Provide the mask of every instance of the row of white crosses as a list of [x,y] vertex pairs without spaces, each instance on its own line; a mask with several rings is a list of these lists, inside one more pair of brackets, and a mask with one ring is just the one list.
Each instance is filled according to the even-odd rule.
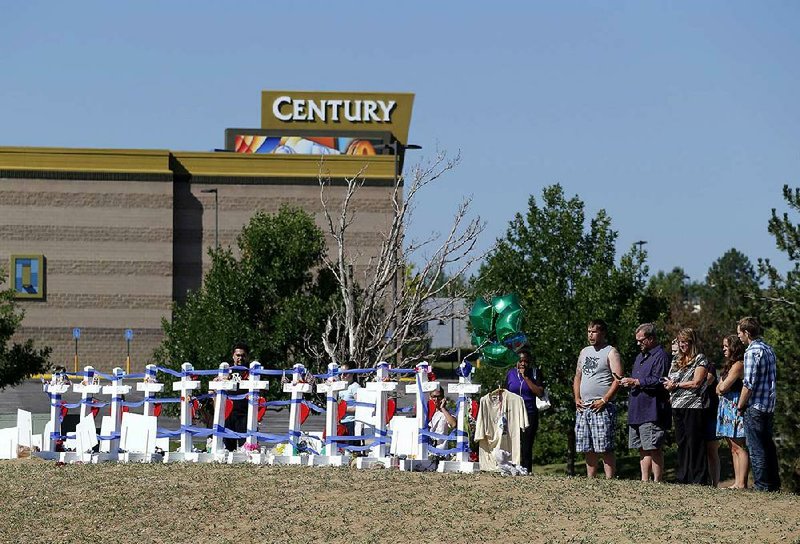
[[[85,377],[83,381],[73,385],[73,390],[81,394],[80,421],[84,422],[90,418],[93,395],[100,393],[111,396],[111,426],[107,430],[111,436],[108,440],[107,451],[116,452],[119,448],[119,435],[121,424],[123,395],[130,393],[130,387],[121,383],[125,372],[119,367],[112,369],[112,384],[105,386],[96,383],[94,369],[90,365],[83,369]],[[49,394],[51,407],[50,414],[50,423],[51,434],[43,443],[44,452],[56,452],[56,442],[61,439],[61,411],[63,404],[62,395],[69,390],[69,385],[62,377],[56,376],[52,382],[44,385],[44,389]],[[81,455],[86,452],[80,451],[76,453]]]
[[[194,451],[192,425],[192,394],[201,384],[190,375],[195,370],[189,362],[182,365],[182,378],[172,384],[173,391],[180,392],[180,449],[176,452],[168,452],[165,461],[248,461],[281,464],[343,465],[349,462],[349,454],[342,452],[336,440],[338,433],[337,393],[347,387],[347,383],[341,380],[335,363],[329,364],[327,381],[317,384],[317,391],[326,394],[326,434],[328,441],[321,455],[299,456],[298,447],[302,433],[300,427],[300,405],[303,401],[303,395],[312,392],[312,385],[303,381],[306,371],[303,365],[297,364],[292,367],[292,381],[283,385],[283,391],[291,394],[288,440],[291,450],[290,455],[265,457],[256,451],[258,440],[255,434],[258,429],[257,413],[261,391],[268,388],[270,382],[260,379],[261,364],[255,360],[250,366],[249,380],[235,380],[227,363],[220,363],[216,379],[209,382],[209,389],[215,391],[213,427],[215,431],[223,428],[227,395],[240,389],[249,393],[246,447],[237,458],[226,453],[219,432],[213,432],[210,451],[205,454]],[[125,374],[120,367],[112,371],[112,383],[104,387],[96,383],[94,368],[86,366],[84,382],[74,385],[74,391],[82,394],[81,421],[89,417],[93,396],[100,393],[111,396],[111,427],[104,430],[112,436],[103,449],[113,455],[119,448],[123,396],[130,392],[131,387],[122,383]],[[389,466],[391,462],[388,452],[386,421],[388,394],[396,390],[398,383],[390,380],[388,363],[381,362],[376,365],[375,381],[367,382],[365,389],[375,393],[374,422],[374,442],[367,456],[358,458],[357,466],[363,469],[378,463]],[[448,392],[458,394],[458,452],[454,461],[440,464],[440,471],[473,472],[477,464],[468,462],[465,422],[470,396],[478,392],[480,386],[471,382],[469,373],[462,362],[459,384],[450,384]],[[427,402],[427,394],[439,388],[439,382],[428,382],[429,364],[424,362],[416,366],[416,383],[406,386],[406,392],[416,395],[416,424],[419,429],[427,428],[424,406]],[[55,451],[55,440],[61,435],[60,419],[61,396],[70,386],[59,382],[44,385],[51,398],[52,435],[45,445],[46,451]],[[156,399],[152,394],[163,391],[164,385],[156,381],[156,366],[147,365],[145,380],[137,384],[137,390],[145,393],[143,414],[151,417]],[[402,464],[401,469],[413,470],[416,463],[429,461],[426,443],[418,441],[415,458]]]

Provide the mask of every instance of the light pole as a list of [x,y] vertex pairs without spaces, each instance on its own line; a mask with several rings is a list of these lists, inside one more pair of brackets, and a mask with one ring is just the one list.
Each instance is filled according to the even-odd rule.
[[[392,150],[394,157],[394,184],[395,188],[399,184],[401,175],[401,165],[400,160],[402,155],[403,159],[406,150],[419,150],[423,148],[419,145],[415,144],[404,144],[394,139],[391,143],[382,145],[384,150],[388,149]],[[397,335],[398,326],[397,321],[398,274],[400,273],[399,266],[394,272],[393,283],[393,301],[395,316],[395,335],[395,347],[397,350],[396,359],[398,366],[401,358]],[[399,265],[399,256],[395,254],[396,262]],[[401,248],[396,248],[396,251],[400,251]]]
[[218,195],[218,188],[213,188],[211,189],[204,189],[199,192],[204,193],[214,193],[215,211],[215,248],[219,249],[219,230]]
[[419,145],[415,144],[403,144],[395,139],[391,143],[383,145],[383,149],[389,149],[393,151],[394,159],[394,181],[396,185],[398,183],[401,175],[400,168],[400,159],[403,158],[406,150],[419,150],[423,148]]

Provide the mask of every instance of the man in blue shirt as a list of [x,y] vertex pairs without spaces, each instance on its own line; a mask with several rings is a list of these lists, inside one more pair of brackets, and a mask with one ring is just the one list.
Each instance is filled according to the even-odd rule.
[[630,377],[621,378],[620,382],[622,386],[630,389],[628,418],[629,428],[629,448],[639,449],[641,476],[642,481],[648,481],[652,472],[654,482],[661,482],[664,468],[663,444],[666,430],[669,426],[671,417],[668,396],[661,380],[667,375],[670,365],[670,358],[657,340],[656,327],[651,323],[644,323],[636,329],[635,338],[641,352],[635,359]]
[[781,488],[776,447],[773,438],[773,420],[776,397],[776,357],[772,347],[765,343],[761,337],[763,330],[758,320],[753,317],[745,317],[738,322],[737,333],[741,341],[747,346],[744,356],[744,368],[743,385],[737,409],[743,416],[744,429],[754,478],[754,489],[765,491],[777,491]]

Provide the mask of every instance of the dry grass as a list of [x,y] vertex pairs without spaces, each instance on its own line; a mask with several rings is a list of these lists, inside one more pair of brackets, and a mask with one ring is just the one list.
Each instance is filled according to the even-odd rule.
[[242,465],[66,465],[32,459],[0,462],[0,542],[320,542],[668,542],[800,542],[800,497],[786,494],[767,494],[686,486],[645,484],[633,481],[611,481],[545,476],[506,478],[491,474],[465,475],[308,467],[277,467]]

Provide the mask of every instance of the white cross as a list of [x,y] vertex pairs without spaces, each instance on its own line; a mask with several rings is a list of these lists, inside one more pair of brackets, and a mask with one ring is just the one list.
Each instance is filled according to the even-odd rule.
[[365,383],[367,390],[376,392],[375,409],[375,436],[377,440],[375,445],[371,449],[371,456],[375,458],[385,458],[389,449],[389,445],[387,439],[386,426],[387,397],[388,393],[395,390],[398,384],[397,382],[389,381],[389,363],[382,361],[376,364],[376,374],[375,381]]
[[[102,393],[106,395],[111,395],[111,414],[112,428],[111,432],[112,436],[119,434],[121,427],[123,395],[128,394],[132,390],[130,386],[120,383],[126,374],[121,368],[117,367],[112,370],[112,384],[102,388]],[[109,442],[109,452],[113,455],[117,454],[119,449],[119,438],[112,438]]]
[[91,412],[91,407],[89,403],[92,399],[92,395],[101,393],[102,387],[99,383],[95,383],[95,372],[93,366],[84,366],[84,379],[79,383],[73,384],[73,391],[77,393],[81,393],[80,421],[84,421],[88,417]]
[[339,454],[339,445],[335,440],[338,436],[338,400],[337,393],[347,388],[347,382],[342,380],[339,374],[339,365],[333,362],[328,365],[328,372],[329,376],[323,383],[317,384],[317,392],[326,394],[326,431],[325,435],[329,440],[334,439],[324,446],[323,453],[329,456]]
[[163,391],[164,385],[163,383],[159,383],[156,379],[157,368],[156,365],[150,364],[145,366],[146,374],[145,381],[136,384],[137,390],[145,393],[144,398],[143,415],[148,416],[152,416],[153,415],[155,397],[152,397],[152,393],[157,393]]
[[300,435],[300,403],[303,398],[303,394],[312,392],[312,385],[301,381],[306,372],[305,367],[299,363],[292,366],[292,382],[283,385],[283,391],[291,393],[291,398],[289,422],[289,432],[290,436],[289,441],[293,448],[293,455],[297,455]]
[[249,390],[247,421],[247,429],[248,435],[245,442],[249,446],[248,450],[253,451],[257,448],[257,437],[252,434],[258,431],[258,414],[260,395],[260,391],[269,388],[269,381],[261,379],[260,375],[256,374],[255,371],[260,371],[263,367],[257,360],[250,363],[250,371],[248,379],[239,382],[239,390]]
[[[406,385],[406,394],[416,394],[416,421],[418,429],[428,429],[428,422],[425,418],[425,413],[423,406],[427,407],[427,399],[424,394],[432,392],[439,388],[439,381],[432,382],[428,381],[428,374],[430,371],[430,366],[426,361],[422,361],[415,366],[417,383]],[[418,440],[416,460],[428,460],[428,451],[425,443],[421,440]]]
[[192,379],[190,374],[194,371],[193,365],[187,362],[182,364],[181,369],[183,374],[180,381],[173,382],[172,387],[173,391],[180,391],[180,420],[181,428],[184,429],[181,433],[181,445],[179,451],[185,454],[192,452],[193,444],[193,436],[191,431],[184,430],[192,424],[191,408],[192,398],[191,392],[200,387],[200,382]]
[[52,425],[52,431],[50,436],[43,446],[48,451],[55,452],[55,442],[61,434],[61,412],[62,402],[61,395],[65,393],[69,390],[69,385],[64,383],[59,380],[54,380],[54,383],[46,383],[43,387],[48,394],[50,399],[50,418]]
[[[228,392],[237,390],[238,382],[230,379],[230,368],[228,363],[222,362],[219,366],[219,371],[216,379],[209,382],[208,389],[217,391],[214,398],[214,416],[212,425],[213,429],[224,428],[225,408]],[[212,454],[220,452],[224,450],[223,438],[215,433],[212,437],[211,452]]]
[[481,385],[471,383],[471,374],[472,368],[470,364],[465,361],[459,365],[459,384],[448,384],[448,392],[458,394],[457,426],[458,430],[457,442],[460,451],[456,454],[453,462],[444,462],[439,465],[439,472],[449,472],[453,471],[464,472],[476,472],[478,468],[478,463],[469,463],[468,439],[466,426],[467,422],[467,411],[471,409],[471,395],[479,393]]

